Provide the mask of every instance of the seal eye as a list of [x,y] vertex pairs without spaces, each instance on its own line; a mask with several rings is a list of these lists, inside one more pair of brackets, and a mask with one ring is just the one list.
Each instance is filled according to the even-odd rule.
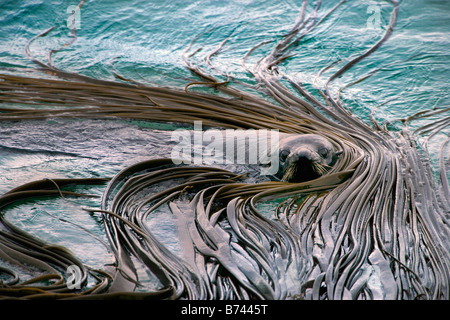
[[287,158],[290,153],[288,150],[282,150],[280,154],[280,161],[285,162]]
[[327,148],[320,148],[318,151],[318,152],[321,156],[325,158],[327,157],[329,152]]

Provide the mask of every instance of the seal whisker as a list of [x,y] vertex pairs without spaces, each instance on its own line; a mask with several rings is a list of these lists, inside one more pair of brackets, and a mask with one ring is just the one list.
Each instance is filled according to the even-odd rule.
[[281,180],[281,181],[288,182],[292,180],[292,179],[295,175],[297,171],[297,168],[296,163],[291,163],[286,169]]
[[331,168],[330,166],[323,164],[320,163],[316,161],[312,161],[312,166],[315,172],[319,174],[319,175],[323,175],[328,172],[327,167],[330,168]]

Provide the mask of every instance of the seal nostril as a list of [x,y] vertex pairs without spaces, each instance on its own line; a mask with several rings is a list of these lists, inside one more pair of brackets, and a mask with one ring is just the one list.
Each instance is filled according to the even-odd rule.
[[304,155],[300,155],[298,156],[298,160],[296,161],[301,162],[299,161],[303,162],[308,163],[306,162],[311,162],[310,158],[305,154]]

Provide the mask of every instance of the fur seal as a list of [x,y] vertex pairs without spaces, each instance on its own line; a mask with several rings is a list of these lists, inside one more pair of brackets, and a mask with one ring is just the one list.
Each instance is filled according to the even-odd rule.
[[294,134],[280,134],[279,143],[279,168],[275,177],[281,181],[292,182],[302,182],[315,179],[326,173],[335,163],[342,151],[336,151],[331,142],[324,137],[316,134],[306,134],[302,135]]
[[181,129],[175,131],[170,140],[177,144],[172,148],[171,157],[175,164],[244,164],[249,166],[258,164],[261,169],[260,174],[268,176],[272,180],[291,182],[302,182],[315,179],[327,173],[335,163],[342,151],[337,152],[330,140],[318,134],[294,134],[280,133],[276,130],[234,130],[230,129],[224,130],[217,130],[211,129],[203,131],[202,125],[200,121],[194,123],[194,130]]

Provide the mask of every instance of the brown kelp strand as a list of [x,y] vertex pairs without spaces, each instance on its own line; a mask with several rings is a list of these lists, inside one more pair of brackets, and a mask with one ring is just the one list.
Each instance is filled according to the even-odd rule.
[[[207,299],[218,298],[247,299],[251,297],[271,299],[281,299],[286,297],[287,272],[289,268],[297,268],[301,263],[297,260],[299,248],[297,240],[282,227],[260,215],[253,205],[247,205],[247,201],[241,197],[242,193],[240,187],[247,185],[235,180],[237,176],[231,172],[205,167],[182,167],[173,165],[169,160],[156,160],[138,164],[139,171],[127,170],[126,180],[123,184],[113,178],[105,192],[101,211],[107,215],[107,231],[117,251],[126,250],[133,253],[156,275],[162,284],[174,287],[178,298],[182,295],[191,299]],[[169,205],[180,234],[183,257],[178,257],[172,254],[152,235],[152,231],[145,226],[145,218],[163,205]],[[151,192],[159,184],[170,181],[173,187],[157,192]],[[129,221],[135,224],[139,229],[130,232],[120,221]],[[223,283],[222,288],[217,288],[217,282]],[[131,274],[130,279],[136,279],[136,274]],[[236,264],[236,260],[242,261],[244,265]],[[214,274],[209,274],[207,270],[215,270]],[[226,287],[231,288],[226,292],[222,292]],[[265,189],[270,189],[271,185],[266,185]],[[282,265],[287,269],[279,269]],[[148,166],[144,171],[143,165]]]
[[[147,293],[126,291],[122,289],[115,293],[110,284],[116,281],[117,275],[110,271],[92,269],[84,265],[69,251],[63,247],[47,243],[18,228],[6,219],[2,212],[1,225],[0,256],[2,260],[21,269],[25,268],[30,272],[43,274],[30,279],[21,281],[13,269],[2,267],[2,272],[13,275],[15,279],[1,284],[0,297],[4,299],[65,299],[82,298],[87,295],[93,299],[132,299],[167,298],[172,295],[172,291],[165,288],[160,291]],[[0,199],[0,210],[3,211],[5,207],[13,203],[20,201],[53,197],[88,197],[89,195],[62,190],[67,185],[103,184],[110,179],[61,179],[36,181],[19,187],[3,195]],[[71,288],[69,268],[74,266],[78,267],[80,288]],[[88,275],[93,277],[96,283],[88,288],[86,286]]]
[[[110,179],[79,179],[41,180],[18,187],[0,197],[2,211],[9,204],[38,197],[81,197],[86,196],[63,189],[70,184],[106,184],[100,208],[84,208],[88,213],[100,215],[115,262],[106,270],[91,270],[65,249],[47,244],[21,230],[1,216],[0,258],[14,265],[28,265],[42,271],[34,278],[23,282],[13,268],[0,268],[9,280],[0,285],[0,296],[4,298],[127,299],[155,298],[162,299],[448,299],[450,278],[448,157],[449,139],[441,144],[439,159],[439,179],[435,182],[426,148],[428,140],[449,126],[448,107],[435,108],[400,119],[405,128],[393,133],[372,117],[373,127],[352,115],[340,97],[343,89],[369,78],[381,68],[364,74],[332,95],[330,89],[336,79],[376,52],[393,34],[398,17],[399,4],[393,0],[388,26],[377,42],[357,55],[324,68],[317,77],[322,79],[326,71],[337,68],[318,90],[321,97],[316,97],[300,83],[281,71],[279,65],[294,58],[302,39],[341,7],[347,1],[342,1],[325,13],[321,9],[321,1],[316,1],[313,10],[307,14],[304,0],[293,28],[277,42],[268,39],[249,49],[242,60],[242,66],[259,83],[260,96],[233,87],[237,80],[226,74],[226,81],[219,80],[213,60],[227,44],[227,38],[205,56],[206,67],[196,63],[201,48],[194,48],[200,37],[193,40],[185,50],[183,61],[196,78],[180,89],[150,87],[114,72],[120,82],[104,81],[56,69],[51,63],[51,51],[47,64],[33,58],[30,47],[35,39],[52,33],[49,29],[31,39],[25,53],[48,75],[43,79],[0,73],[0,121],[22,121],[52,117],[133,119],[191,124],[200,119],[205,126],[220,128],[278,129],[282,132],[302,134],[315,133],[324,136],[342,153],[332,168],[319,178],[299,183],[277,182],[249,182],[246,176],[215,167],[174,164],[171,159],[150,159],[126,168]],[[173,253],[146,223],[160,209],[173,221],[179,249]],[[82,272],[82,289],[68,289],[66,270],[71,265],[78,266]],[[140,292],[143,280],[138,268],[147,270],[156,288]],[[411,132],[408,125],[411,121],[430,118],[437,115],[443,117]],[[272,44],[271,50],[250,67],[247,61],[257,50]],[[263,215],[259,205],[275,203],[272,216]],[[211,87],[221,94],[198,93],[193,86]],[[88,276],[96,280],[90,289],[86,284]],[[72,31],[69,45],[76,40],[76,33]],[[426,137],[422,146],[418,142],[418,135]]]

